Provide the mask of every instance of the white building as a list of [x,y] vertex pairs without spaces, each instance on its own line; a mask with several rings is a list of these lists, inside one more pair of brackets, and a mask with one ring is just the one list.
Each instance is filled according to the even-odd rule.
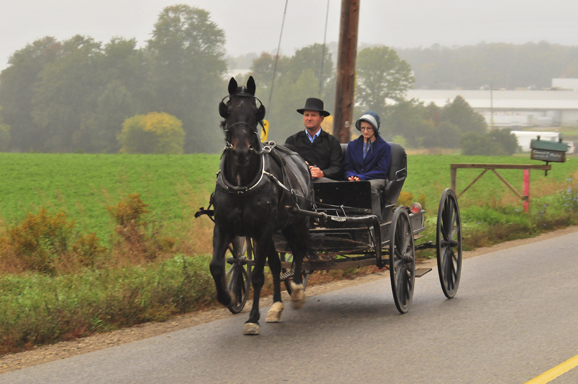
[[578,79],[576,78],[555,78],[553,79],[552,80],[552,88],[556,89],[565,90],[569,90],[578,91]]
[[[473,109],[483,115],[490,127],[524,127],[543,126],[578,125],[578,90],[495,90],[491,91],[487,90],[410,90],[407,94],[408,99],[416,98],[427,105],[432,102],[437,106],[441,107],[454,100],[456,96],[461,95]],[[578,79],[561,79],[565,80],[577,80],[576,89],[578,89]],[[564,87],[568,87],[573,82],[566,82]]]
[[531,152],[531,140],[540,138],[540,140],[546,141],[559,142],[561,134],[557,132],[547,132],[525,131],[511,131],[511,133],[515,135],[518,141],[518,145],[522,152]]

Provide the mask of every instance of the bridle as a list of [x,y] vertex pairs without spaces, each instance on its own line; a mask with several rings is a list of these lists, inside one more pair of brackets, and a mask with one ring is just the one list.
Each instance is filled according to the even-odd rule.
[[[258,135],[258,130],[257,125],[253,126],[243,121],[228,125],[225,120],[221,125],[225,133],[225,150],[233,150],[233,144],[229,140],[229,131],[232,127],[240,125],[244,125],[248,127],[252,130],[254,135]],[[250,94],[242,92],[237,94],[225,96],[221,101],[221,104],[226,105],[229,100],[232,96],[244,97],[251,98],[259,102],[259,105],[256,104],[257,111],[263,104],[260,99]],[[249,150],[259,154],[263,151],[254,149],[252,146],[249,146]],[[257,122],[263,129],[263,121],[261,120]]]

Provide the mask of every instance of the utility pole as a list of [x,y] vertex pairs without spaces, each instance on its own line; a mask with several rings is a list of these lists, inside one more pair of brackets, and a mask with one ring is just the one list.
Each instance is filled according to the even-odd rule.
[[359,16],[360,0],[342,0],[341,9],[340,32],[338,52],[335,109],[333,124],[333,135],[338,138],[341,143],[348,143],[350,140],[350,128],[352,124],[354,103],[355,79]]

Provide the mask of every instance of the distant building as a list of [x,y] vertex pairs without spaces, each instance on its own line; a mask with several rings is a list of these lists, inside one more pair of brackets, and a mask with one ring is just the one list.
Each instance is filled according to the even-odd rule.
[[531,152],[531,140],[540,138],[540,140],[547,141],[558,142],[561,138],[560,133],[556,132],[547,132],[525,131],[512,131],[511,133],[515,135],[518,141],[518,146],[522,152]]
[[410,90],[407,94],[408,99],[415,98],[427,104],[433,103],[441,107],[454,100],[456,96],[461,95],[473,109],[483,115],[490,127],[511,127],[520,128],[537,126],[542,127],[566,125],[564,126],[578,126],[578,79],[552,79],[553,90],[492,90],[487,89],[479,90]]
[[576,78],[556,78],[552,79],[552,88],[554,89],[567,90],[578,91],[578,79]]

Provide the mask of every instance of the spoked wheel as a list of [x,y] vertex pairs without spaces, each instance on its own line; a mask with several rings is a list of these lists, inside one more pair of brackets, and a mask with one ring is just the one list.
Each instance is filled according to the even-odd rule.
[[[291,286],[291,282],[293,281],[293,270],[291,269],[282,268],[282,272],[281,279],[283,279],[287,291],[290,296],[292,292]],[[301,274],[304,290],[306,289],[309,275],[309,271],[302,269],[302,274]],[[293,262],[293,254],[280,253],[280,258],[282,262]]]
[[453,298],[457,292],[459,285],[461,273],[462,259],[462,244],[461,221],[457,199],[455,193],[449,188],[444,190],[439,204],[437,220],[436,242],[437,260],[438,270],[441,286],[445,296],[449,299]]
[[414,239],[407,208],[401,206],[396,209],[393,216],[390,232],[390,247],[389,254],[390,278],[395,304],[399,312],[403,314],[407,312],[412,301],[415,281],[415,256]]
[[247,243],[245,237],[236,237],[229,246],[232,257],[227,258],[227,262],[231,265],[227,272],[228,290],[234,294],[235,305],[228,307],[228,308],[234,315],[242,311],[246,303],[249,294],[250,284],[250,267],[247,263],[247,258],[244,256],[247,251]]

